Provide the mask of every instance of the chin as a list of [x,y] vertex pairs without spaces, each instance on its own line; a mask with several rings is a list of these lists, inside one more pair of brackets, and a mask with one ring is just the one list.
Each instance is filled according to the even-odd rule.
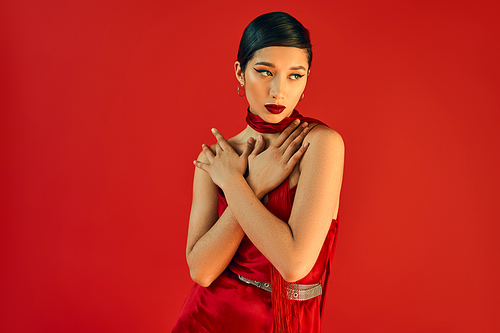
[[268,123],[272,123],[275,124],[281,122],[286,116],[283,111],[283,113],[277,115],[268,113],[263,117],[261,117],[262,119]]
[[287,110],[289,109],[285,109],[282,113],[278,114],[273,114],[267,111],[267,109],[265,109],[265,112],[263,116],[260,117],[265,121],[269,123],[278,123],[282,121],[285,118],[289,116],[290,116],[293,111],[293,109],[290,111]]

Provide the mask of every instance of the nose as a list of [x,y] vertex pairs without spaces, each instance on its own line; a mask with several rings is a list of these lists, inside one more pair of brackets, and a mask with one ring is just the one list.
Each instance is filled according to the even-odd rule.
[[270,94],[272,98],[277,100],[284,99],[286,91],[286,78],[282,78],[281,79],[279,75],[275,76],[271,83],[271,85]]

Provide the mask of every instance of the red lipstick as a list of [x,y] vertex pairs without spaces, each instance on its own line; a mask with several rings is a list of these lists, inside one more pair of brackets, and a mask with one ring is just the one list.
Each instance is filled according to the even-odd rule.
[[273,104],[266,104],[265,106],[267,110],[271,113],[275,114],[279,114],[283,112],[285,110],[286,106]]

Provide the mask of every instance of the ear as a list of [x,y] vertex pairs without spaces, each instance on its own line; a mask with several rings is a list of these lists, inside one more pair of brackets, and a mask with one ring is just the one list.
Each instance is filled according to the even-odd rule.
[[234,65],[235,73],[237,80],[241,83],[239,84],[244,85],[244,74],[242,71],[241,65],[240,65],[239,61],[236,61]]

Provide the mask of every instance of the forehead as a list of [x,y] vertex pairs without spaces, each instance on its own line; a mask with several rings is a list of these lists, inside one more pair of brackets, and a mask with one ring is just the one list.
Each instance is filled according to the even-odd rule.
[[292,67],[293,66],[302,66],[306,68],[308,67],[308,61],[307,54],[306,50],[294,47],[280,46],[270,46],[272,47],[267,47],[257,50],[254,55],[250,62],[254,63],[259,62],[268,62],[273,64],[276,66]]

